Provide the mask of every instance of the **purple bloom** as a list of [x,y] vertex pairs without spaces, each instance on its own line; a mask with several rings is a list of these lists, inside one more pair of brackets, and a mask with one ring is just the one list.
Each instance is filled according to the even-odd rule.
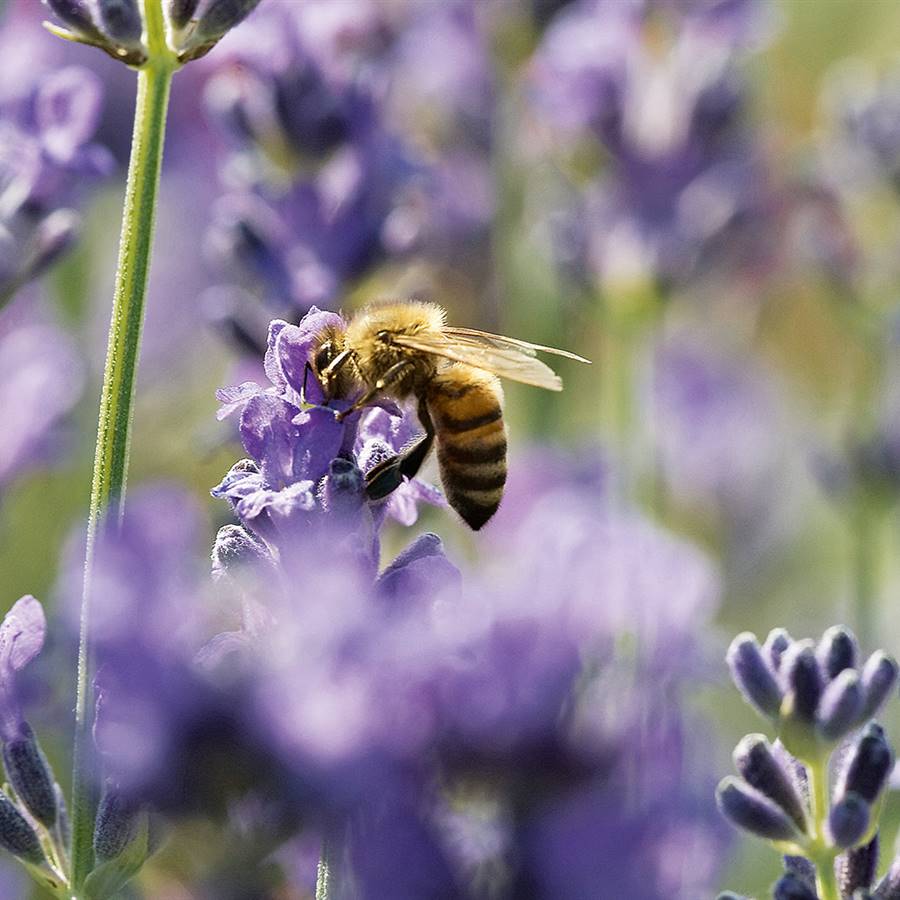
[[[608,164],[582,198],[577,216],[584,232],[585,266],[608,284],[635,279],[679,284],[717,257],[732,255],[735,236],[741,236],[743,264],[759,265],[758,254],[768,251],[765,231],[748,225],[769,213],[765,173],[756,150],[742,126],[744,91],[735,66],[739,53],[755,43],[759,35],[760,6],[751,2],[709,4],[684,10],[668,4],[584,0],[563,10],[548,28],[531,64],[534,102],[552,134],[587,134],[600,142]],[[663,43],[649,40],[651,23],[668,26]]]
[[[253,382],[219,392],[223,404],[220,417],[240,411],[240,437],[251,459],[237,463],[212,493],[231,502],[240,520],[275,547],[297,541],[333,502],[338,459],[350,465],[345,468],[361,473],[356,481],[342,481],[353,519],[351,531],[364,532],[362,553],[374,562],[377,549],[377,532],[386,514],[408,525],[416,520],[416,501],[442,502],[439,492],[415,479],[397,489],[388,499],[370,505],[364,500],[362,475],[380,460],[401,450],[416,432],[406,416],[391,403],[388,409],[365,410],[338,423],[332,410],[321,407],[302,408],[301,394],[309,404],[323,401],[321,389],[308,369],[312,344],[324,327],[343,325],[339,316],[313,308],[297,327],[277,319],[270,324],[265,370],[272,387],[264,389]],[[324,519],[336,525],[334,517]]]
[[90,141],[97,127],[101,100],[101,87],[94,75],[83,68],[69,67],[42,75],[32,82],[30,90],[0,103],[0,302],[5,301],[19,286],[42,272],[72,243],[81,219],[71,205],[77,198],[81,184],[108,173],[112,162],[108,150]]
[[41,604],[32,596],[26,595],[16,602],[0,624],[0,737],[5,743],[18,737],[24,724],[16,681],[21,671],[38,655],[44,644],[46,624]]

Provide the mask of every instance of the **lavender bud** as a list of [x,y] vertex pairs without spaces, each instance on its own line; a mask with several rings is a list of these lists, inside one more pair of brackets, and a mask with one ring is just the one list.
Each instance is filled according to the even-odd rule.
[[874,880],[877,871],[879,851],[879,842],[877,833],[867,844],[850,850],[838,858],[838,881],[842,896],[852,896],[857,889],[868,889]]
[[747,631],[737,636],[732,642],[726,655],[726,659],[731,671],[733,680],[746,699],[764,715],[773,718],[778,718],[782,700],[782,693],[774,674],[764,659],[755,636]]
[[822,694],[823,686],[821,674],[815,655],[813,644],[809,641],[796,642],[790,649],[783,660],[783,677],[790,701],[790,715],[797,721],[810,724],[815,722],[816,713]]
[[179,30],[183,29],[189,24],[195,13],[199,4],[199,0],[168,0],[167,9],[168,17],[169,21],[174,29]]
[[212,0],[197,24],[197,37],[202,42],[213,42],[217,41],[238,24],[258,5],[259,0]]
[[751,734],[743,738],[736,747],[733,756],[735,767],[749,785],[764,794],[781,808],[793,821],[802,833],[806,831],[806,814],[801,800],[787,772],[772,752],[770,745],[763,735]]
[[111,38],[124,44],[134,44],[140,42],[143,28],[143,24],[136,0],[98,0],[99,16],[105,32]]
[[888,871],[877,885],[872,895],[872,900],[900,900],[900,858],[897,858],[892,864]]
[[139,807],[115,788],[107,786],[98,808],[93,839],[93,846],[96,857],[101,861],[112,859],[120,855],[134,837],[139,813]]
[[839,847],[851,847],[859,842],[865,834],[869,826],[870,818],[870,806],[863,797],[853,791],[842,796],[840,800],[833,804],[829,813],[828,822],[828,828],[830,839],[832,844]]
[[775,803],[759,791],[737,778],[729,776],[722,780],[717,789],[717,802],[722,813],[734,824],[758,836],[769,840],[782,841],[796,840],[799,836],[795,827],[786,813]]
[[762,650],[763,656],[768,662],[773,671],[777,673],[780,669],[782,659],[784,654],[789,648],[793,642],[787,630],[782,628],[775,628],[770,631],[763,645]]
[[897,680],[898,674],[898,663],[883,651],[878,650],[871,655],[863,667],[861,675],[864,697],[864,705],[860,721],[865,721],[876,714],[892,690]]
[[783,859],[786,872],[790,872],[798,878],[808,884],[811,888],[815,888],[816,878],[816,870],[814,864],[807,857],[786,855]]
[[214,576],[219,577],[243,567],[261,564],[270,564],[273,559],[263,543],[241,526],[232,524],[221,527],[218,531],[212,552],[212,570]]
[[827,686],[822,696],[817,717],[818,721],[817,725],[819,733],[828,740],[836,741],[858,725],[864,701],[861,681],[856,671],[852,669],[844,669]]
[[4,743],[2,751],[4,764],[8,779],[20,801],[36,820],[49,828],[55,827],[57,817],[57,805],[54,779],[47,762],[28,723],[22,723],[19,737]]
[[851,750],[849,759],[837,786],[836,797],[856,793],[870,804],[874,803],[885,784],[893,764],[893,754],[881,727],[875,723],[871,723],[859,738]]
[[726,891],[721,893],[717,896],[716,900],[752,900],[749,898],[744,895],[740,895],[735,893],[731,891]]
[[817,648],[816,655],[822,671],[827,679],[834,679],[842,670],[856,668],[858,659],[858,649],[855,637],[850,630],[843,626],[831,626],[824,634]]
[[330,512],[340,514],[352,513],[359,509],[364,501],[365,489],[365,481],[362,473],[352,461],[341,458],[334,458],[329,465],[329,472],[325,479],[322,495],[324,506]]
[[787,872],[778,880],[773,889],[773,900],[818,900],[818,894],[806,882],[791,872]]
[[93,20],[87,0],[42,0],[60,21],[74,32],[82,36],[94,38],[100,38],[100,33]]
[[0,845],[9,852],[16,856],[35,864],[41,865],[45,859],[37,834],[24,817],[4,793],[0,792]]

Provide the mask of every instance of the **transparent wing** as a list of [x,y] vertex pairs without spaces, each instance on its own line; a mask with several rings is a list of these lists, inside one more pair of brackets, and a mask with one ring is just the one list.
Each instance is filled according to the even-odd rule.
[[474,330],[445,328],[440,333],[398,334],[392,336],[393,343],[485,370],[502,377],[554,391],[562,391],[562,381],[549,367],[535,356],[536,350],[545,348]]
[[591,365],[591,361],[574,353],[565,350],[537,344],[505,336],[484,332],[478,330],[454,327],[446,327],[442,330],[446,335],[478,341],[500,349],[518,350],[532,357],[536,351],[545,352]]

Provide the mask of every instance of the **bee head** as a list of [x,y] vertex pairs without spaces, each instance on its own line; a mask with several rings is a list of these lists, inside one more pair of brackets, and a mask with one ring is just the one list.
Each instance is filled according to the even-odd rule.
[[350,356],[350,351],[342,346],[342,342],[336,339],[335,336],[326,334],[321,342],[311,353],[311,367],[316,378],[319,382],[327,400],[342,396],[341,378],[343,374],[343,369]]

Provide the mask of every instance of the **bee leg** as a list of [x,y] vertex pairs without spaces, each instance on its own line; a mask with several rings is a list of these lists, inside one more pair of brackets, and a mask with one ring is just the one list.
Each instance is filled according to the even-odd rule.
[[435,434],[434,427],[424,401],[419,401],[418,414],[421,423],[425,429],[425,435],[405,452],[388,458],[379,463],[366,474],[366,493],[370,500],[377,500],[386,497],[402,484],[405,478],[410,479],[416,475],[431,449]]
[[337,420],[341,421],[354,412],[369,404],[375,396],[393,383],[403,377],[411,366],[409,362],[404,360],[390,367],[379,380],[347,409],[337,414]]

